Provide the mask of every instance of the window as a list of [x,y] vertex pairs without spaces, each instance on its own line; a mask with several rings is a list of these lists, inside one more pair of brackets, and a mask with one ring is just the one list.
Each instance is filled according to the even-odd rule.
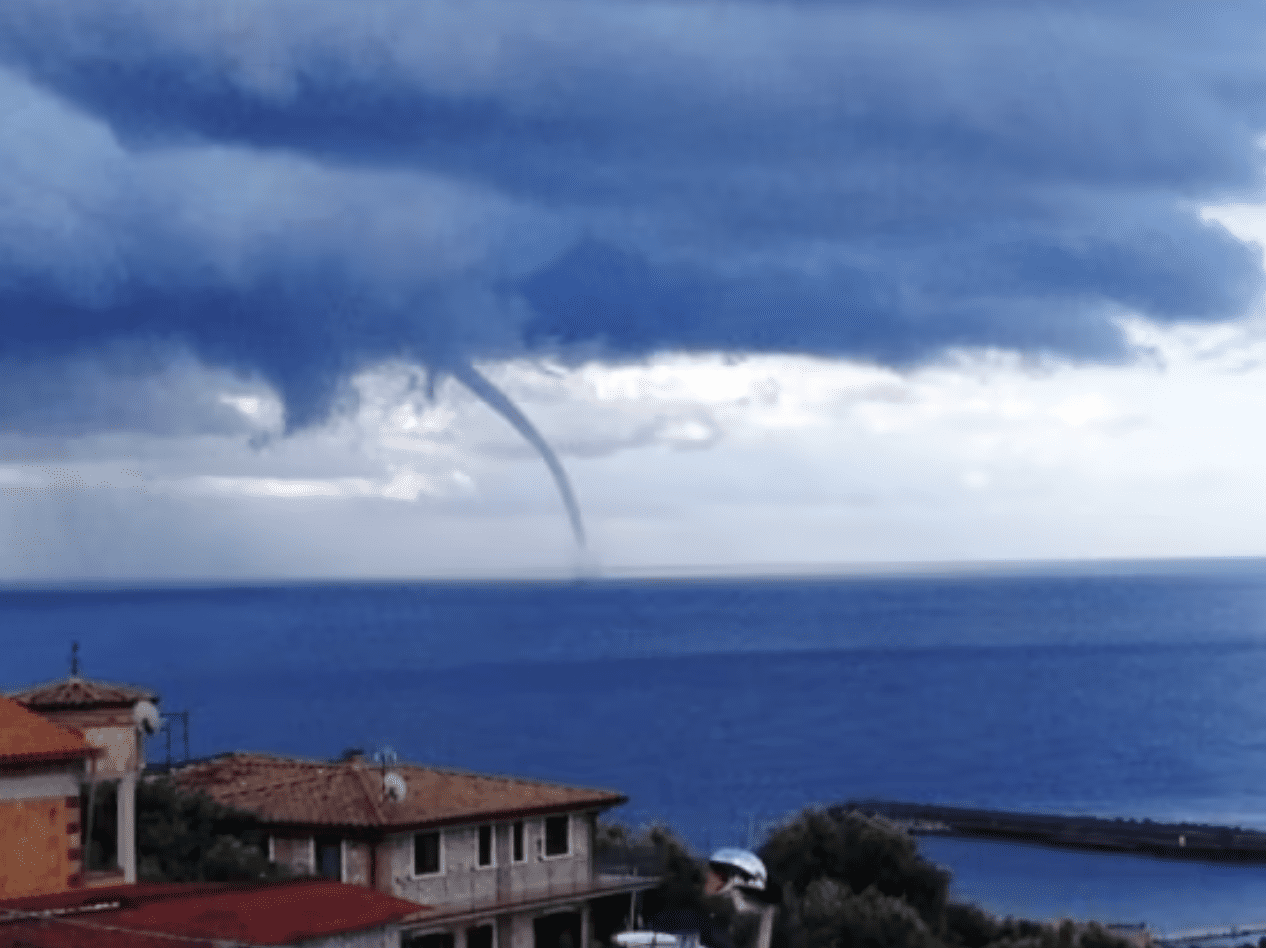
[[551,856],[567,855],[570,851],[569,838],[569,818],[566,814],[562,816],[550,817],[545,818],[545,856]]
[[437,831],[414,834],[414,876],[438,874],[443,869],[442,861],[441,834]]
[[523,821],[516,821],[512,826],[512,860],[515,862],[522,862],[525,858],[524,835],[524,825]]
[[321,877],[337,881],[342,881],[342,848],[341,839],[334,837],[316,837],[315,842],[315,852],[316,874]]
[[493,827],[489,825],[483,825],[478,827],[478,855],[477,864],[481,867],[487,867],[493,865]]
[[494,927],[490,924],[485,924],[466,929],[466,942],[467,948],[494,948]]

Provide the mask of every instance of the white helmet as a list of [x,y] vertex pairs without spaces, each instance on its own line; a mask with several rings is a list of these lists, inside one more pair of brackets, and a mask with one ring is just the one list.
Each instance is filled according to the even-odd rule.
[[761,859],[748,850],[731,847],[725,847],[715,851],[709,858],[709,865],[717,868],[737,885],[746,888],[763,891],[767,883],[767,871]]

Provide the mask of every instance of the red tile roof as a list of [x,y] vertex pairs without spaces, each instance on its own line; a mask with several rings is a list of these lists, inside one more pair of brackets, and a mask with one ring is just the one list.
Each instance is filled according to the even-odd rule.
[[426,907],[363,887],[322,880],[299,880],[279,883],[249,883],[145,884],[83,890],[0,902],[0,945],[22,943],[49,948],[77,948],[90,945],[102,948],[170,948],[174,945],[198,946],[199,941],[278,945],[374,929],[429,911]]
[[391,799],[384,791],[382,769],[360,761],[330,763],[289,759],[260,754],[235,753],[180,769],[171,778],[182,789],[204,791],[219,803],[257,813],[266,823],[299,826],[367,827],[400,829],[591,809],[604,809],[624,803],[628,798],[612,791],[580,788],[523,779],[484,775],[404,764],[393,765],[390,770],[403,778],[407,788],[403,800]]
[[158,696],[152,691],[131,685],[99,681],[74,676],[33,686],[19,691],[10,693],[10,697],[35,710],[80,709],[111,706],[128,707],[141,700],[158,701]]
[[87,743],[79,731],[53,723],[12,700],[0,697],[0,764],[22,764],[31,762],[71,760],[93,755],[98,751]]

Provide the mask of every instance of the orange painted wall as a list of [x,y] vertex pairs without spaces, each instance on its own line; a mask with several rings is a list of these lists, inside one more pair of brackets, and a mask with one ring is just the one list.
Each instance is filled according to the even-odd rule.
[[68,888],[71,874],[78,871],[79,865],[72,848],[78,845],[77,812],[68,812],[66,800],[60,798],[0,801],[0,897],[6,898],[63,891]]

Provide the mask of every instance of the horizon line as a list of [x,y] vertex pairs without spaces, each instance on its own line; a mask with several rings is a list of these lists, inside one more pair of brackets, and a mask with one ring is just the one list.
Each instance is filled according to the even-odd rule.
[[493,584],[543,584],[576,585],[631,582],[778,581],[951,576],[956,575],[1110,575],[1116,573],[1164,573],[1218,571],[1231,567],[1266,567],[1266,555],[1114,557],[948,560],[852,561],[833,563],[667,565],[572,569],[548,568],[496,571],[460,571],[409,576],[230,576],[126,578],[111,577],[83,578],[0,579],[0,591],[53,592],[297,587],[302,586]]

